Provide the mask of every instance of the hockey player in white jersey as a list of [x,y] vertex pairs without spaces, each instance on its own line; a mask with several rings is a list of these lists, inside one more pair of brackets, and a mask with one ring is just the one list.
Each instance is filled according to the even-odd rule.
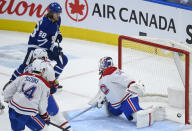
[[143,96],[145,91],[145,87],[143,83],[142,82],[133,80],[132,78],[116,67],[113,66],[113,61],[111,57],[104,57],[100,59],[99,64],[99,73],[101,76],[99,82],[99,91],[95,97],[95,98],[90,101],[89,104],[93,106],[95,106],[95,105],[99,108],[101,108],[105,103],[107,113],[111,115],[118,116],[122,114],[123,113],[129,121],[135,121],[136,123],[137,128],[140,128],[152,125],[155,121],[159,121],[164,119],[165,115],[165,109],[162,107],[151,107],[147,109],[142,109],[139,104],[139,101],[138,96]]
[[[40,59],[45,61],[47,64],[46,72],[44,73],[48,73],[44,76],[50,81],[48,81],[50,85],[51,89],[50,90],[50,94],[48,100],[48,105],[47,110],[49,114],[52,121],[59,126],[66,129],[70,131],[72,131],[71,127],[67,120],[64,117],[60,111],[59,113],[59,107],[55,99],[54,98],[53,94],[57,91],[58,85],[59,85],[55,77],[55,75],[50,75],[55,73],[55,71],[53,69],[54,65],[55,64],[51,62],[53,61],[48,60],[47,54],[45,50],[43,49],[35,49],[33,53],[33,57],[35,61],[35,59]],[[30,64],[25,68],[24,72],[32,73],[32,64]]]
[[[49,80],[50,88],[51,86],[50,93],[48,99],[48,104],[47,111],[49,114],[52,121],[56,124],[61,127],[69,130],[70,131],[72,130],[70,125],[66,119],[64,117],[60,111],[59,113],[59,107],[57,103],[52,94],[54,94],[57,90],[59,84],[58,83],[55,77],[55,75],[51,75],[51,74],[55,74],[55,72],[53,68],[55,63],[49,60],[48,59],[48,58],[46,50],[42,49],[35,49],[33,53],[33,57],[32,61],[34,61],[38,59],[43,61],[46,62],[47,65],[45,73],[45,79]],[[24,73],[32,73],[33,69],[33,63],[31,63],[24,69]]]
[[33,72],[32,74],[28,73],[25,73],[21,75],[6,88],[4,92],[4,101],[8,103],[9,103],[9,116],[12,130],[17,131],[24,130],[26,126],[32,130],[40,130],[44,128],[46,122],[48,125],[50,120],[49,115],[47,111],[48,102],[48,98],[50,93],[50,88],[49,84],[46,79],[45,80],[46,76],[45,70],[47,66],[45,62],[40,61],[36,60],[33,64]]

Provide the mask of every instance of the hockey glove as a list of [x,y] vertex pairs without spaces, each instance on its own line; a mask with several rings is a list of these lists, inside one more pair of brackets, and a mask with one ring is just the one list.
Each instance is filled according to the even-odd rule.
[[59,56],[59,55],[62,50],[62,48],[58,46],[55,46],[53,49],[53,53],[55,56]]
[[59,82],[56,80],[52,82],[50,82],[50,88],[51,86],[50,93],[50,94],[54,94],[56,92],[59,85]]
[[45,122],[48,126],[50,122],[50,118],[48,112],[44,113],[43,115],[39,115]]
[[61,43],[63,38],[61,34],[58,34],[55,42],[60,43]]
[[130,87],[128,87],[126,91],[135,95],[142,96],[143,96],[145,92],[145,88],[144,84],[140,81],[138,81],[130,85]]

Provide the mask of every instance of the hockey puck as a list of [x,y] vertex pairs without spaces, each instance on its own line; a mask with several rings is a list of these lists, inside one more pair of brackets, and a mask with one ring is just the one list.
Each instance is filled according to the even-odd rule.
[[177,113],[177,117],[180,118],[182,115],[179,113]]

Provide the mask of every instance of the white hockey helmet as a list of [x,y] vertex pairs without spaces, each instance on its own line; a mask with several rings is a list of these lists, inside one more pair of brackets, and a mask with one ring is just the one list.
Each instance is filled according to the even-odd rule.
[[38,48],[40,49],[35,49],[33,53],[33,59],[42,59],[46,60],[48,58],[47,51],[44,49],[42,49]]
[[47,65],[47,64],[44,60],[38,59],[37,59],[33,61],[32,66],[32,73],[38,73],[36,74],[44,73],[46,69]]
[[53,67],[49,62],[45,62],[47,63],[47,68],[46,66],[45,73],[44,72],[43,76],[47,81],[54,81],[56,79],[55,76],[55,72]]

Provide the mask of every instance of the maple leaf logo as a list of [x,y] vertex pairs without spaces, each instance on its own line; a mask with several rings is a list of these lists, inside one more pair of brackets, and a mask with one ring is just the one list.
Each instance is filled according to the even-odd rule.
[[80,0],[75,0],[75,3],[71,3],[73,2],[69,3],[69,7],[71,8],[71,14],[75,14],[76,13],[82,15],[83,15],[83,11],[85,7],[85,5],[81,4],[80,6],[79,1]]

